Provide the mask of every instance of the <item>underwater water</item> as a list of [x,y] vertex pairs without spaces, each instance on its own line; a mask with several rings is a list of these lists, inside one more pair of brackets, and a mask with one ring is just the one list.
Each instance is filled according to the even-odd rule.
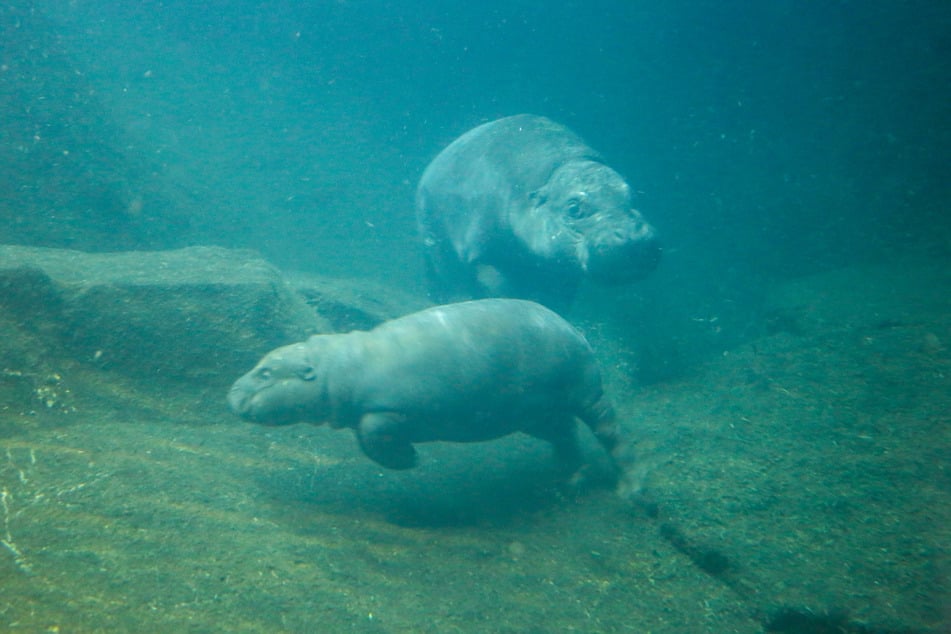
[[[946,632],[951,625],[951,125],[951,5],[939,2],[531,2],[130,2],[14,1],[0,5],[0,400],[0,629],[16,632],[232,631],[339,632]],[[591,341],[635,462],[630,475],[644,491],[633,500],[615,495],[605,476],[581,491],[566,490],[545,444],[519,435],[484,444],[421,444],[418,468],[391,472],[367,460],[348,431],[306,425],[272,428],[241,422],[224,404],[228,386],[262,354],[304,332],[365,328],[428,304],[413,205],[416,185],[428,163],[451,141],[478,124],[518,113],[542,114],[576,131],[633,185],[636,206],[657,229],[665,252],[648,279],[621,286],[584,285],[565,315]],[[606,471],[598,446],[583,436],[593,473]],[[234,251],[178,251],[196,245]]]

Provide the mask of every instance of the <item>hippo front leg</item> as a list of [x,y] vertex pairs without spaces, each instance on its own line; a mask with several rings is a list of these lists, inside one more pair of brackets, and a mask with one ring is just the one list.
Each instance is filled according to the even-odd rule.
[[363,415],[356,429],[356,433],[361,449],[370,459],[387,468],[397,470],[410,469],[416,465],[417,454],[413,446],[406,437],[405,426],[405,416],[389,412],[371,412]]

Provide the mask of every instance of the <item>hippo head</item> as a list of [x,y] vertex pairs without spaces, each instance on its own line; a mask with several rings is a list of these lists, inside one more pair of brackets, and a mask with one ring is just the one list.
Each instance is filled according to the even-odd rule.
[[630,187],[616,171],[597,161],[579,160],[565,163],[554,171],[545,185],[530,194],[531,208],[521,216],[511,218],[513,230],[533,254],[566,263],[599,283],[621,283],[642,278],[655,268],[659,260],[661,249],[654,230],[633,207]]
[[268,425],[281,425],[299,422],[323,422],[327,417],[329,407],[326,396],[326,382],[321,380],[319,369],[314,360],[313,336],[308,342],[294,344],[275,349],[269,353],[249,372],[237,380],[232,387],[227,398],[229,406],[234,413],[247,420]]

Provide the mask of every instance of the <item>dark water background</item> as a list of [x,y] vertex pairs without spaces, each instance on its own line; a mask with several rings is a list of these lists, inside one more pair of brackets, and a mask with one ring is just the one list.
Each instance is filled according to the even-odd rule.
[[2,177],[0,198],[7,210],[0,222],[4,242],[104,250],[210,243],[256,248],[283,267],[403,279],[408,287],[418,282],[411,200],[415,182],[428,161],[452,138],[482,121],[520,112],[544,114],[578,131],[636,185],[639,206],[662,231],[668,251],[667,269],[691,277],[679,283],[710,285],[710,271],[750,280],[822,270],[890,249],[947,248],[947,220],[951,9],[942,2],[673,2],[494,3],[336,2],[164,2],[7,2],[2,9]]
[[[413,294],[423,292],[413,213],[414,186],[426,165],[449,141],[481,122],[522,112],[545,115],[577,131],[635,186],[638,207],[659,230],[665,245],[664,261],[650,280],[620,289],[585,289],[575,310],[579,319],[607,321],[606,336],[618,336],[640,353],[635,379],[650,385],[684,373],[770,327],[762,314],[765,296],[778,285],[812,274],[914,254],[940,262],[951,254],[951,162],[951,2],[807,2],[803,1],[549,2],[215,1],[15,1],[0,3],[0,243],[111,251],[214,245],[255,249],[281,268],[384,282]],[[287,513],[313,497],[313,475],[279,510]],[[408,548],[406,568],[425,550],[439,570],[441,551]],[[19,463],[34,459],[32,447],[11,445]],[[387,485],[390,492],[413,486],[410,476]],[[781,418],[793,428],[799,415],[789,406]],[[259,474],[264,467],[250,458],[242,467]],[[948,289],[927,287],[925,295],[946,296]],[[537,526],[513,544],[531,543]],[[820,356],[814,367],[823,370],[832,357]],[[842,338],[849,354],[862,346]],[[945,413],[929,414],[936,429]],[[706,439],[690,428],[684,438]],[[848,376],[865,371],[862,359]],[[445,585],[457,579],[447,567]],[[150,593],[153,585],[128,584]],[[916,386],[925,395],[933,383]]]

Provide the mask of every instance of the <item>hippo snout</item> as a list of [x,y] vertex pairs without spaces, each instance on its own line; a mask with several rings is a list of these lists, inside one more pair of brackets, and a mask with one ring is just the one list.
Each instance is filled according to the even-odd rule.
[[242,417],[246,417],[250,398],[250,394],[239,382],[234,384],[227,394],[227,403],[231,411],[236,415]]
[[627,245],[640,243],[645,244],[657,241],[656,232],[651,225],[639,218],[622,224],[602,228],[602,234],[594,241],[606,249],[614,247],[622,248]]
[[623,283],[643,278],[652,272],[658,265],[662,251],[662,247],[654,229],[650,224],[639,219],[605,229],[589,241],[588,258],[585,268],[587,272],[594,280],[604,283]]
[[240,381],[232,387],[227,396],[227,402],[232,413],[247,421],[266,425],[279,424],[283,423],[282,417],[272,412],[268,412],[266,406],[262,405],[261,399],[255,399],[256,392],[248,390],[246,386],[241,386]]

